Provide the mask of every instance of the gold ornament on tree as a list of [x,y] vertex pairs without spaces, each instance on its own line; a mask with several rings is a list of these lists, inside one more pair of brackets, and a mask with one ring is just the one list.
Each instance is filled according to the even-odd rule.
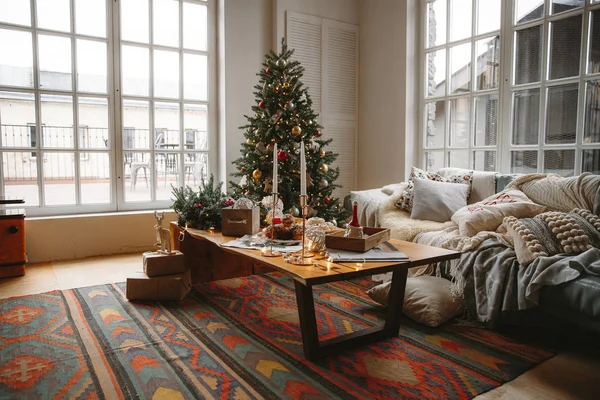
[[300,126],[297,125],[292,128],[292,133],[294,136],[298,136],[300,135],[302,131],[300,127]]
[[255,169],[252,174],[252,175],[255,180],[258,180],[262,177],[262,173],[259,169]]
[[324,149],[321,149],[319,153],[320,153],[320,157],[323,158],[325,157],[326,153]]
[[250,138],[249,137],[246,141],[246,143],[250,145],[254,143],[252,139]]
[[320,170],[325,173],[328,172],[329,168],[327,164],[323,164],[320,166]]

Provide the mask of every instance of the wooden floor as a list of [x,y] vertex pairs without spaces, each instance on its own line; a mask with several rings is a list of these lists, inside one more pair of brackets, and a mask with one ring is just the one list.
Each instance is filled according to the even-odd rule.
[[[582,351],[563,352],[512,381],[485,394],[478,396],[477,399],[542,399],[546,400],[583,399],[600,399],[600,360],[595,356]],[[31,265],[27,266],[27,273],[25,277],[0,279],[0,298],[39,293],[58,289],[63,290],[79,287],[124,281],[128,275],[142,269],[141,254],[88,258],[83,260],[64,261]]]

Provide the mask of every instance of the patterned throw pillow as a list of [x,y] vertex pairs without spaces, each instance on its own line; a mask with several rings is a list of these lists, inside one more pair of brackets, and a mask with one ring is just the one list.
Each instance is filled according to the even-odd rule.
[[503,223],[507,230],[507,234],[513,242],[517,259],[522,267],[527,267],[535,258],[550,256],[563,253],[570,254],[576,254],[581,253],[593,247],[600,247],[600,219],[586,210],[574,209],[571,213],[557,212],[548,212],[540,214],[532,218],[524,218],[506,217]]
[[434,181],[451,183],[468,184],[470,193],[473,176],[473,171],[469,171],[465,173],[447,176],[445,177],[436,173],[426,171],[412,166],[411,175],[410,173],[408,184],[395,204],[397,207],[409,212],[411,212],[414,195],[414,179],[426,179]]

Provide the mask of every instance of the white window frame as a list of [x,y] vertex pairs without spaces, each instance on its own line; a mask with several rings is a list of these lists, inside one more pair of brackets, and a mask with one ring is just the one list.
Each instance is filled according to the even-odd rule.
[[[69,0],[71,31],[67,32],[57,31],[37,27],[37,13],[36,0],[30,0],[30,26],[0,22],[0,28],[32,33],[33,67],[34,84],[32,88],[13,86],[0,86],[0,92],[26,93],[35,95],[35,106],[37,147],[2,147],[0,142],[0,161],[4,152],[27,152],[36,154],[39,206],[23,205],[29,216],[46,216],[91,213],[162,209],[171,207],[171,200],[155,200],[154,179],[150,179],[151,200],[142,202],[125,202],[125,193],[129,188],[124,179],[124,156],[127,151],[123,151],[123,136],[121,84],[121,48],[120,25],[114,21],[120,21],[120,0],[106,0],[106,38],[76,33],[75,0]],[[179,0],[179,47],[154,46],[159,49],[168,49],[179,53],[180,99],[147,98],[150,108],[151,136],[154,121],[153,108],[154,100],[159,101],[175,102],[181,105],[179,132],[180,148],[169,152],[179,154],[178,177],[178,186],[187,184],[184,161],[185,153],[206,153],[208,157],[208,170],[205,175],[217,174],[218,150],[216,122],[217,110],[217,65],[216,0]],[[38,33],[71,38],[71,90],[48,90],[39,86],[39,62]],[[42,141],[41,94],[47,94],[71,96],[73,101],[73,148],[43,148]],[[72,153],[74,157],[76,205],[44,206],[43,160],[46,152]],[[106,94],[77,91],[77,38],[104,43],[107,45],[107,90]],[[79,116],[78,97],[90,97],[106,99],[108,103],[108,149],[79,148]],[[81,204],[80,165],[80,153],[98,153],[109,154],[110,202],[102,204]],[[206,101],[186,100],[183,94],[183,53],[203,54],[207,56],[208,94]],[[207,6],[207,50],[203,51],[183,49],[183,3],[201,4]],[[185,129],[183,123],[183,104],[205,104],[208,109],[207,120],[208,150],[188,151],[185,145]],[[150,48],[150,91],[153,87],[152,52],[152,16],[153,0],[148,0],[150,12],[149,19],[149,43],[146,47]],[[4,173],[0,167],[0,195],[4,195]],[[155,149],[151,140],[151,147],[144,153],[150,153],[153,161]],[[138,42],[135,46],[145,46]],[[41,153],[44,157],[37,157]]]
[[[472,36],[468,39],[452,42],[452,46],[463,43],[474,43],[479,39],[486,38],[500,33],[500,82],[498,90],[499,101],[498,118],[498,134],[496,152],[496,171],[511,173],[511,152],[517,150],[533,150],[538,152],[537,172],[544,172],[544,150],[575,150],[574,175],[582,173],[582,149],[600,149],[600,143],[583,143],[585,116],[586,85],[588,81],[600,79],[600,73],[587,74],[589,51],[589,35],[591,12],[600,9],[600,1],[586,0],[583,7],[553,15],[551,12],[552,0],[545,0],[543,18],[517,25],[513,23],[516,0],[503,0],[501,7],[501,29],[476,36],[477,0],[473,0]],[[565,19],[577,15],[583,15],[583,21],[580,54],[579,76],[552,80],[548,80],[549,68],[548,64],[550,41],[549,22]],[[420,20],[422,24],[420,46],[420,75],[419,96],[420,100],[418,154],[419,167],[427,168],[425,152],[444,150],[444,167],[450,166],[448,156],[448,143],[449,133],[445,131],[444,148],[425,148],[425,141],[427,130],[427,115],[426,104],[433,101],[446,101],[446,111],[449,100],[464,95],[448,95],[449,88],[444,96],[427,98],[427,53],[437,49],[446,49],[446,86],[450,85],[450,58],[449,54],[450,22],[446,26],[446,44],[427,48],[428,33],[427,14],[428,1],[423,0],[420,9]],[[578,100],[576,141],[572,144],[545,144],[547,108],[545,91],[552,86],[578,83]],[[540,25],[542,25],[542,47],[541,78],[540,82],[517,85],[513,84],[515,69],[515,30]],[[537,145],[512,145],[513,113],[513,94],[517,91],[528,89],[540,89],[539,140]],[[469,154],[469,166],[473,167],[473,151],[480,150],[478,146],[474,146],[473,139],[475,110],[471,107],[471,128]],[[470,90],[469,98],[491,92],[487,90],[477,91]],[[476,68],[471,66],[471,84],[475,86]],[[450,1],[447,1],[447,22],[450,18]],[[449,127],[450,117],[447,111],[445,126]],[[476,51],[473,45],[472,52]]]

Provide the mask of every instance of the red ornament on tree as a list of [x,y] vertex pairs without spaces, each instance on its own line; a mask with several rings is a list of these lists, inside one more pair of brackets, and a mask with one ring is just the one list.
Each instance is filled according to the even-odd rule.
[[279,151],[277,155],[278,160],[281,161],[286,161],[289,157],[287,153],[283,151]]
[[314,135],[317,137],[321,137],[322,134],[320,130],[317,130]]
[[258,105],[259,108],[263,109],[264,107],[264,102],[262,101],[260,101]]
[[244,169],[243,167],[240,171],[241,173],[245,173],[246,171],[245,167]]
[[267,73],[265,74],[270,74],[270,69],[268,66],[265,71]]
[[329,197],[324,197],[323,201],[324,201],[325,204],[329,204],[331,200]]

